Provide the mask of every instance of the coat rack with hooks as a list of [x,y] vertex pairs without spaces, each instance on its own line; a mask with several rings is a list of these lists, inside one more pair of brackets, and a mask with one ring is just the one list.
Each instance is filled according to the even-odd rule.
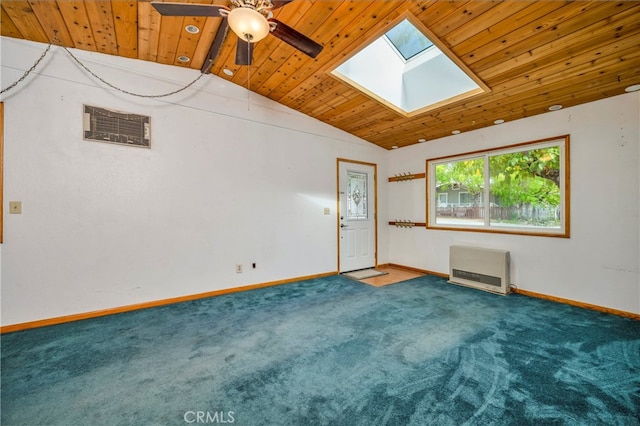
[[415,179],[425,178],[426,177],[426,173],[419,173],[413,174],[410,172],[403,172],[401,173],[396,174],[392,177],[389,177],[388,180],[390,182],[400,182],[409,181]]
[[389,221],[388,224],[392,226],[395,226],[399,228],[407,228],[422,227],[426,227],[426,223],[422,222],[415,222],[411,220],[396,220],[394,221]]

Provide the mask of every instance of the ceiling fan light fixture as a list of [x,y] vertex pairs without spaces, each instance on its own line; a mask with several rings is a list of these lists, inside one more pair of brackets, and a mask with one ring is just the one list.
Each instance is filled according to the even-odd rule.
[[270,33],[270,25],[266,18],[259,12],[251,8],[245,7],[240,7],[230,11],[228,15],[228,24],[236,35],[245,41],[255,43],[265,38]]

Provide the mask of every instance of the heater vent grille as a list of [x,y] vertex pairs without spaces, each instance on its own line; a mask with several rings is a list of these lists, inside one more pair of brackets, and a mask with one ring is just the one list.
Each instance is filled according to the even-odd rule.
[[83,135],[85,140],[95,141],[119,144],[142,147],[150,147],[150,117],[141,115],[115,111],[93,106],[84,105],[83,128]]
[[476,282],[479,283],[491,285],[498,287],[501,287],[502,283],[502,279],[499,277],[493,276],[467,271],[457,269],[453,269],[453,273],[452,275],[454,278],[458,278]]

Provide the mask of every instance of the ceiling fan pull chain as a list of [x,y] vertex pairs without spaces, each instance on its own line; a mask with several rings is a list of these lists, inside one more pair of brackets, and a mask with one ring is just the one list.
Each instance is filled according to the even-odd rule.
[[[251,68],[251,60],[249,60],[249,64],[247,66],[247,93],[248,111],[250,111],[250,90]],[[247,43],[247,57],[251,59],[251,43],[249,40]]]

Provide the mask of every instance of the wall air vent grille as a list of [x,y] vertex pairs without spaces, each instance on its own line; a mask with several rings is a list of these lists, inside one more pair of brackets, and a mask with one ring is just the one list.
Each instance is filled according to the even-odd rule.
[[150,147],[150,117],[105,109],[105,108],[84,105],[83,126],[83,136],[85,140],[104,142],[118,144],[141,147]]

